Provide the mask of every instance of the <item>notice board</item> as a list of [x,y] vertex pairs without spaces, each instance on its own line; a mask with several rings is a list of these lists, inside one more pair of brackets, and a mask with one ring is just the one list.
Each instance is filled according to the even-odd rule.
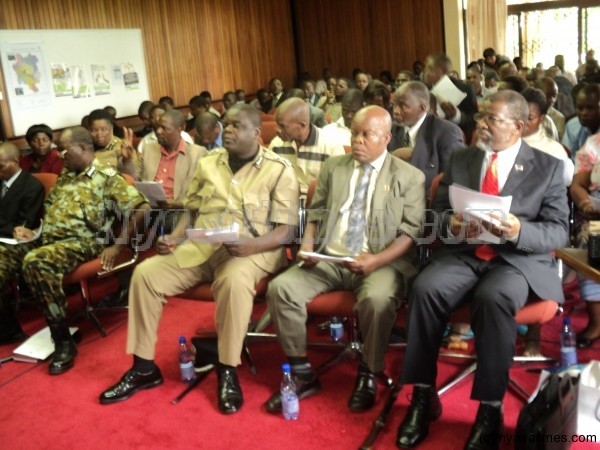
[[110,105],[116,108],[118,117],[136,115],[141,102],[149,99],[149,95],[141,29],[79,29],[75,30],[0,30],[0,55],[4,82],[3,99],[8,102],[14,136],[23,135],[32,124],[45,123],[54,129],[80,124],[82,117],[93,110]]

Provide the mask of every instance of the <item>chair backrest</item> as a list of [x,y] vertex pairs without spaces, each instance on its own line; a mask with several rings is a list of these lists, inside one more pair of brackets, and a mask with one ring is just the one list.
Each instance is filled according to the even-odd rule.
[[443,177],[443,172],[440,173],[434,177],[430,186],[429,197],[429,206],[431,207],[441,180]]
[[261,137],[265,146],[268,146],[273,139],[277,136],[278,126],[276,122],[272,121],[263,121],[261,129]]
[[45,195],[46,197],[56,182],[58,175],[53,173],[34,173],[36,174],[31,174],[36,178],[43,184],[45,191]]

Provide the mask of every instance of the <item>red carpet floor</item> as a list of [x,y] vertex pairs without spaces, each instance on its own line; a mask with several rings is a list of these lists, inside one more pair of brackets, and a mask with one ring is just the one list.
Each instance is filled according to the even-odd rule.
[[[131,364],[131,357],[125,354],[126,314],[121,312],[100,316],[110,335],[102,339],[89,320],[77,321],[84,335],[75,368],[60,376],[48,376],[46,362],[35,364],[9,362],[0,367],[0,449],[102,449],[111,448],[188,449],[195,448],[226,449],[335,449],[358,448],[368,433],[383,404],[386,392],[382,386],[376,407],[365,414],[352,414],[345,405],[353,385],[357,363],[353,361],[337,366],[321,378],[323,389],[320,394],[301,402],[300,418],[295,422],[285,421],[281,416],[268,414],[261,405],[278,386],[283,355],[276,343],[254,343],[250,346],[259,372],[252,375],[245,364],[239,370],[246,400],[243,409],[236,415],[224,416],[217,411],[215,374],[211,375],[178,405],[170,403],[186,386],[178,379],[177,338],[181,335],[192,336],[198,326],[211,327],[214,308],[212,304],[175,299],[166,306],[161,326],[156,358],[166,382],[160,387],[139,393],[124,403],[106,406],[98,404],[98,395],[117,380]],[[469,378],[442,397],[443,417],[432,425],[429,437],[419,449],[462,449],[478,405],[469,399],[471,384]],[[388,421],[374,448],[392,450],[398,426],[406,410],[410,390],[403,390],[400,394]],[[558,318],[543,327],[543,352],[557,357],[560,322]],[[522,403],[509,392],[504,403],[507,435],[513,434]],[[539,374],[515,365],[511,373],[527,390],[534,389]],[[24,310],[20,316],[26,332],[32,333],[43,326],[42,321],[34,310]],[[566,313],[572,316],[577,331],[585,325],[585,316],[579,302],[569,302]],[[399,372],[403,353],[399,350],[389,350],[387,357],[388,372],[395,378]],[[465,363],[439,362],[440,384],[459,371]],[[594,348],[579,353],[579,360],[600,359],[600,341]],[[331,351],[311,350],[313,365],[331,356]],[[599,445],[573,444],[572,449],[600,449]],[[0,357],[9,355],[14,346],[2,346]]]

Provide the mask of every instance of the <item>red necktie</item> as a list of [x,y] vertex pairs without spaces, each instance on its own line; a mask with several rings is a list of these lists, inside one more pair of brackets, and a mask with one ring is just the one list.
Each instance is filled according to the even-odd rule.
[[[493,152],[489,164],[482,183],[481,192],[486,194],[495,195],[495,196],[499,195],[498,175],[497,168],[497,153]],[[496,257],[497,255],[496,251],[490,246],[486,244],[481,244],[475,250],[475,254],[480,260],[489,261]]]

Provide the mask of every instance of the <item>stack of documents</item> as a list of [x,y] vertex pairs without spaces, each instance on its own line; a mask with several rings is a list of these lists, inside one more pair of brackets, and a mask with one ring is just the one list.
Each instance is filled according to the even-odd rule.
[[218,244],[228,242],[235,242],[239,240],[239,226],[237,222],[235,222],[225,227],[209,229],[202,228],[192,229],[186,229],[186,237],[194,242],[201,243]]

